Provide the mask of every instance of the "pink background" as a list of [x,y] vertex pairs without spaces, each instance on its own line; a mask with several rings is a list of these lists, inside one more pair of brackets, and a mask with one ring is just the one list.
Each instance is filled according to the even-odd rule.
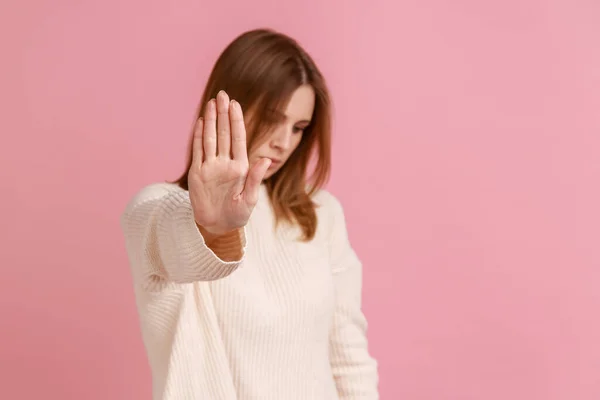
[[1,90],[0,173],[2,178],[0,380],[3,399],[150,399],[150,384],[118,218],[128,198],[144,184],[178,176],[184,164],[189,125],[210,67],[223,47],[241,31],[267,25],[293,35],[312,53],[328,78],[336,105],[333,179],[329,187],[345,204],[351,238],[365,265],[365,310],[370,321],[371,348],[380,363],[382,399],[447,400],[596,400],[600,398],[600,5],[596,0],[528,1],[426,0],[390,1],[133,1],[17,0],[0,5]]

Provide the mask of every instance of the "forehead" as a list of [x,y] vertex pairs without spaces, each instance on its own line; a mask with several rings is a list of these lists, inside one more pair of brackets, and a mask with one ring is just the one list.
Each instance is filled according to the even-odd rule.
[[311,120],[315,105],[315,96],[314,89],[309,85],[302,85],[294,91],[285,110],[286,117],[296,120]]

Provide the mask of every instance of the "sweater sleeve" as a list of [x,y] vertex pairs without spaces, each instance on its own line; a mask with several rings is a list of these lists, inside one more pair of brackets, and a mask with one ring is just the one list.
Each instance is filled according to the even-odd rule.
[[[226,277],[238,268],[243,262],[246,250],[246,233],[245,228],[223,238],[212,246],[215,251],[208,247],[195,222],[188,191],[178,188],[148,187],[132,199],[121,216],[121,227],[125,237],[127,252],[134,272],[144,285],[163,282],[186,283],[197,281],[210,281]],[[214,252],[226,256],[227,262],[218,257]]]
[[362,264],[349,243],[344,214],[342,207],[338,200],[331,196],[332,204],[333,223],[330,246],[331,263],[334,282],[336,303],[333,326],[330,335],[330,359],[332,370],[337,386],[339,398],[345,400],[379,400],[378,383],[378,365],[376,361],[369,353],[366,333],[367,329],[367,321],[361,309],[362,285]]

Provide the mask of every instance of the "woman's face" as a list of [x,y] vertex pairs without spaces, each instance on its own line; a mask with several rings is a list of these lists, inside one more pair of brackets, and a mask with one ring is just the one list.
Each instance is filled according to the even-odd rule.
[[249,161],[250,165],[254,164],[262,158],[270,158],[272,162],[265,176],[266,180],[281,168],[300,143],[304,131],[310,124],[315,104],[315,94],[311,85],[302,85],[292,95],[290,100],[284,113],[277,111],[273,111],[275,120],[278,121],[272,131],[259,147],[253,150],[249,156]]

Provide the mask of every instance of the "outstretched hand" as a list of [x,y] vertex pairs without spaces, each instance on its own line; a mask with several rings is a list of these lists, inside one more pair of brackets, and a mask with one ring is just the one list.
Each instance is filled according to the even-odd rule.
[[260,185],[271,163],[270,159],[261,159],[250,170],[247,151],[246,132],[243,114],[240,104],[234,100],[230,101],[226,92],[220,91],[216,99],[210,100],[206,107],[204,117],[199,118],[196,124],[193,141],[193,157],[188,176],[188,187],[195,220],[198,225],[211,235],[217,236],[225,234],[246,225],[257,202]]

